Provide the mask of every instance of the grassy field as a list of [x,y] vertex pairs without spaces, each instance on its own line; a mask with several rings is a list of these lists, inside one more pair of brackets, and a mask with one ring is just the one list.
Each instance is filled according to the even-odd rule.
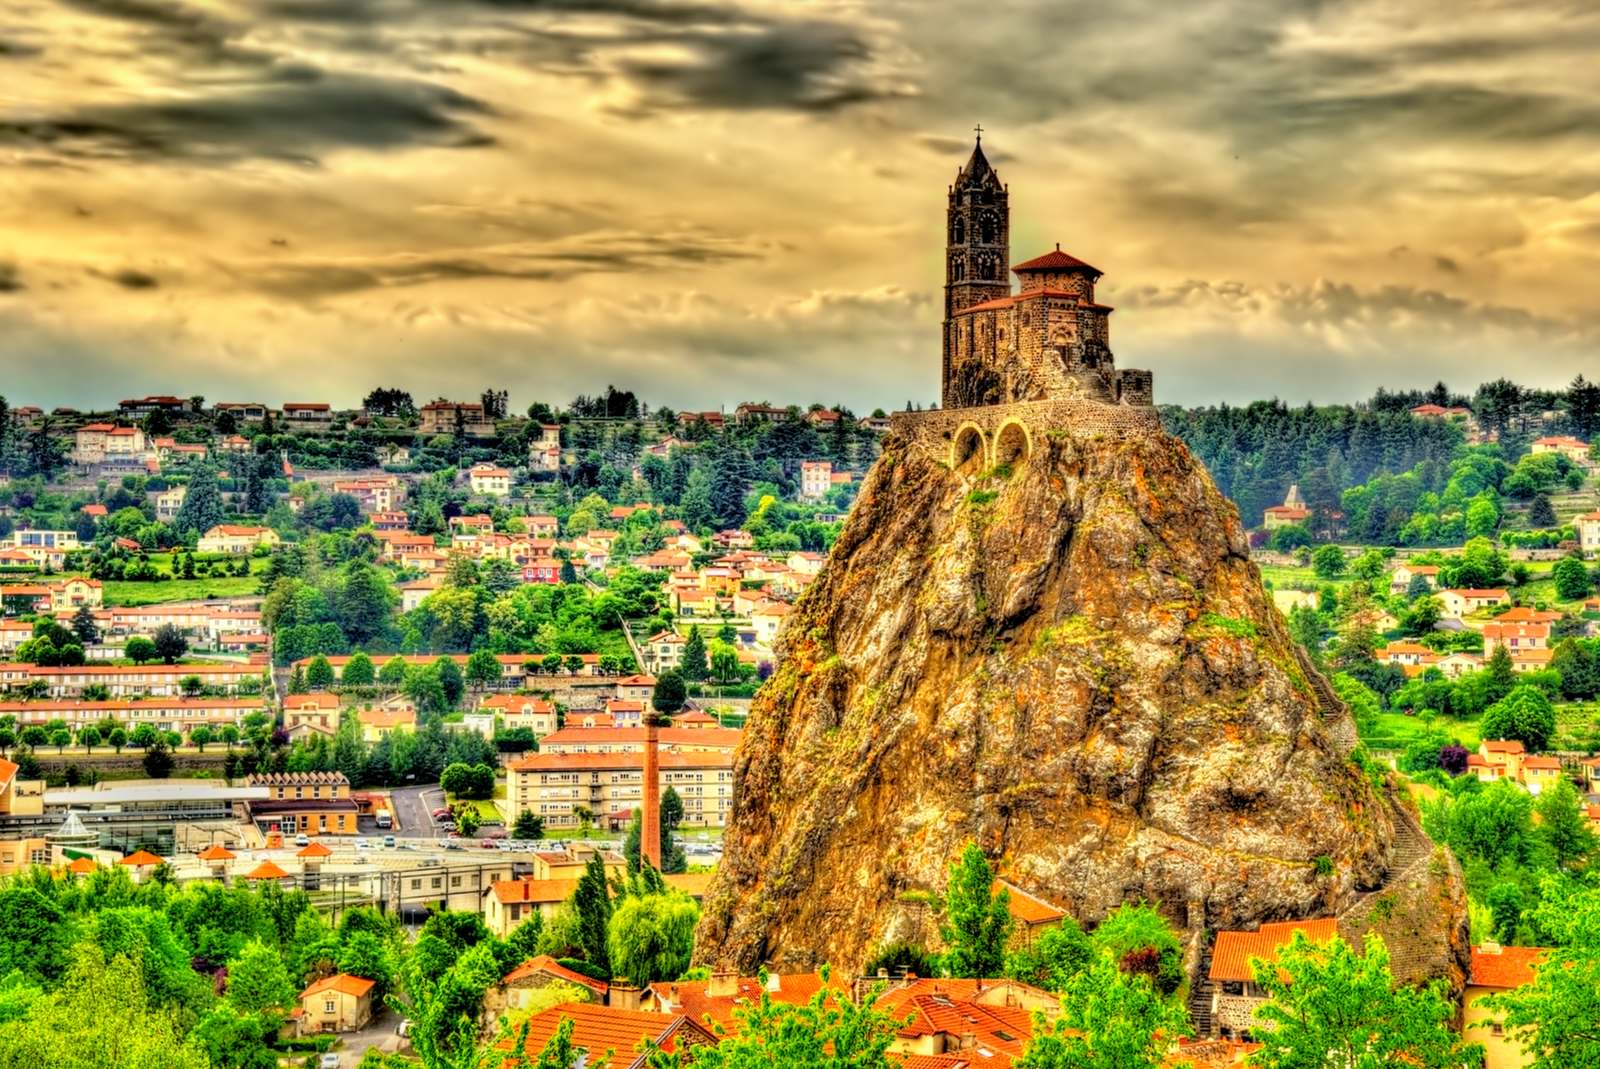
[[107,581],[104,585],[104,600],[107,605],[135,606],[212,598],[231,598],[257,594],[259,580],[254,577],[229,577],[157,582],[141,582]]

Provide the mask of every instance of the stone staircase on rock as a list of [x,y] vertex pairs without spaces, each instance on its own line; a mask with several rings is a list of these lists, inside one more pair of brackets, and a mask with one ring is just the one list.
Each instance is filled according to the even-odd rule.
[[1215,1035],[1215,1023],[1213,1019],[1212,1008],[1215,985],[1210,978],[1213,956],[1213,937],[1209,937],[1206,942],[1200,956],[1199,967],[1189,995],[1188,1006],[1189,1017],[1196,1037],[1205,1038]]
[[1347,705],[1340,699],[1327,681],[1298,644],[1292,644],[1296,659],[1309,681],[1329,738],[1338,746],[1342,755],[1348,756],[1360,742],[1353,717]]

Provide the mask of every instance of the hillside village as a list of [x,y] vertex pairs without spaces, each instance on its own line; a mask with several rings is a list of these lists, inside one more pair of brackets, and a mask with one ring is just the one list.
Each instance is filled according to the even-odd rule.
[[[818,404],[675,413],[617,391],[512,417],[504,393],[418,405],[399,389],[378,389],[358,409],[149,396],[98,412],[0,407],[0,944],[0,983],[54,987],[82,966],[69,960],[68,930],[102,940],[111,911],[147,932],[150,999],[205,1020],[214,1064],[274,1065],[331,1051],[348,1065],[447,1064],[430,1052],[450,1043],[587,1047],[591,1065],[644,1066],[643,1040],[676,1059],[759,1032],[762,1001],[808,1008],[821,1043],[834,1041],[822,1009],[834,1006],[907,1069],[1010,1066],[1061,1021],[1060,995],[1073,983],[1121,984],[1092,964],[1102,952],[1152,979],[1159,1065],[1231,1066],[1261,1049],[1260,1006],[1289,998],[1275,977],[1345,928],[1315,917],[1184,940],[1156,910],[1133,902],[1109,917],[1077,918],[973,855],[963,859],[920,940],[890,944],[857,970],[739,976],[690,968],[689,941],[734,807],[745,709],[777,664],[785,621],[818,577],[891,421]],[[1584,891],[1600,840],[1600,657],[1594,421],[1579,381],[1571,398],[1412,396],[1344,412],[1164,410],[1167,428],[1227,472],[1266,586],[1307,658],[1326,673],[1362,740],[1351,762],[1409,802],[1420,826],[1462,865],[1470,913],[1471,967],[1445,999],[1494,1067],[1534,1064],[1516,1043],[1515,1010],[1478,999],[1534,989],[1539,965],[1585,946],[1557,920]],[[1361,426],[1386,427],[1388,450],[1362,461]],[[253,1002],[231,989],[242,971],[272,993]]]

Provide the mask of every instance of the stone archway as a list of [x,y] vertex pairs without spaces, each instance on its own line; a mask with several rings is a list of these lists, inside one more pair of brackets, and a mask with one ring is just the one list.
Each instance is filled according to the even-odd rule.
[[983,467],[987,462],[988,442],[983,430],[974,423],[965,422],[957,430],[952,440],[950,467],[952,471],[965,472]]
[[994,437],[993,452],[993,462],[995,466],[1003,464],[1018,465],[1026,463],[1031,457],[1032,448],[1031,435],[1026,426],[1020,420],[1008,419],[1001,424]]

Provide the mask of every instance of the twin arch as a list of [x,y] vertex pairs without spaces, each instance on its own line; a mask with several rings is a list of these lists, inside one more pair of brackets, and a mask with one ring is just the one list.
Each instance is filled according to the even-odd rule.
[[991,433],[972,421],[963,422],[952,437],[950,464],[951,470],[969,474],[1004,464],[1016,465],[1027,462],[1031,458],[1032,446],[1031,433],[1023,422],[1015,418],[1007,418]]

